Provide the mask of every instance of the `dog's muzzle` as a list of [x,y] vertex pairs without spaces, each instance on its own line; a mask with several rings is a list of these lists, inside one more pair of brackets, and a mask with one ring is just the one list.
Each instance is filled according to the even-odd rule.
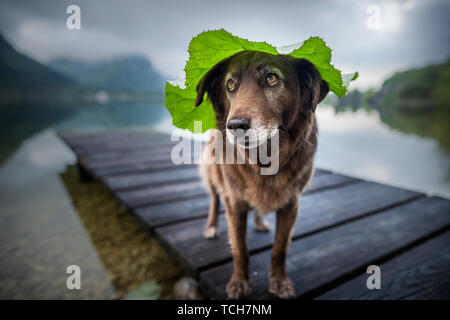
[[240,129],[226,129],[226,133],[228,141],[232,144],[236,144],[242,148],[249,149],[257,147],[264,143],[267,143],[268,140],[277,137],[279,129],[276,127],[274,128],[251,128],[246,130]]

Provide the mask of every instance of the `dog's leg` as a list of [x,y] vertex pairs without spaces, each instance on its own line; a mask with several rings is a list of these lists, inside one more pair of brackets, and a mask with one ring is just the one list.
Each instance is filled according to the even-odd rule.
[[258,211],[254,210],[254,223],[255,231],[260,232],[266,232],[270,231],[271,226],[269,222],[265,220],[263,216]]
[[237,299],[250,294],[249,277],[249,259],[246,240],[247,216],[248,206],[243,203],[234,203],[229,200],[231,199],[226,199],[225,202],[229,236],[229,240],[231,245],[233,260],[233,273],[226,289],[229,299]]
[[218,237],[219,233],[218,224],[218,218],[220,202],[219,196],[214,186],[210,185],[209,187],[210,199],[210,205],[208,218],[203,232],[204,237],[208,239],[212,239]]
[[286,255],[293,227],[295,223],[298,213],[298,200],[296,198],[286,206],[278,210],[276,214],[276,232],[274,245],[272,250],[271,265],[269,288],[269,292],[277,296],[277,297],[287,299],[295,296],[295,292],[294,287],[291,281],[287,276],[285,267],[286,263]]

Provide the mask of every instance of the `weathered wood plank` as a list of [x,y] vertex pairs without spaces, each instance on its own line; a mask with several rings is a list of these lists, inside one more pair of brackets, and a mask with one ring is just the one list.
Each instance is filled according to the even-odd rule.
[[[146,188],[129,191],[116,192],[116,196],[127,206],[131,208],[136,208],[140,206],[158,204],[172,201],[176,201],[198,197],[204,197],[206,194],[202,182],[198,180],[189,182],[158,186],[154,186]],[[147,220],[149,221],[151,227],[151,220]]]
[[85,143],[74,146],[78,152],[87,153],[91,153],[106,152],[118,151],[125,147],[137,149],[145,147],[160,146],[170,144],[170,140],[139,139],[122,139],[120,140],[108,141],[96,143]]
[[[206,194],[202,194],[201,196],[184,200],[178,200],[183,194],[178,197],[176,201],[165,203],[141,207],[135,209],[135,212],[145,224],[153,228],[188,220],[192,220],[208,216],[210,200]],[[220,204],[220,213],[224,213],[224,207],[222,201]]]
[[[343,282],[353,275],[359,273],[369,265],[397,252],[411,246],[416,242],[438,231],[450,227],[450,202],[439,198],[422,198],[406,204],[369,216],[291,242],[287,263],[287,271],[293,281],[298,297],[309,297],[323,293],[330,287]],[[266,250],[250,256],[252,293],[251,298],[269,298],[267,289],[271,250]],[[200,273],[201,285],[212,297],[225,298],[225,287],[231,275],[232,269],[231,262]]]
[[140,173],[145,173],[157,171],[173,170],[189,168],[194,168],[198,165],[194,164],[185,164],[177,165],[169,161],[163,161],[159,162],[143,162],[131,163],[119,166],[115,166],[102,168],[95,168],[95,172],[97,176],[102,176],[104,177],[116,175],[120,175]]
[[304,194],[308,194],[308,193],[320,191],[329,188],[335,188],[336,186],[340,186],[349,183],[355,183],[362,180],[343,175],[335,173],[326,173],[316,170],[313,178],[309,185],[306,188]]
[[[137,173],[142,172],[142,173],[155,171],[172,169],[175,170],[181,168],[192,168],[196,166],[193,159],[191,164],[182,164],[178,165],[174,164],[171,160],[165,160],[163,156],[158,156],[157,160],[141,161],[142,157],[136,157],[136,160],[124,159],[118,162],[120,163],[114,162],[107,163],[103,162],[97,165],[92,165],[89,163],[84,162],[84,166],[88,167],[91,171],[95,172],[96,177],[97,176],[124,175],[128,173]],[[316,172],[316,176],[331,173],[325,170],[317,169]]]
[[99,131],[89,132],[61,132],[59,136],[66,137],[73,139],[84,139],[88,138],[89,140],[94,139],[98,139],[114,137],[119,137],[142,136],[152,135],[153,136],[166,135],[166,134],[153,130],[131,130],[128,128],[126,129],[119,129]]
[[129,174],[122,176],[105,177],[104,182],[108,187],[109,189],[118,191],[133,188],[137,188],[151,186],[151,187],[159,185],[170,184],[174,183],[178,184],[184,181],[199,180],[198,167],[193,168],[185,168],[177,170],[165,171],[159,172],[143,173]]
[[[161,152],[138,154],[140,153],[130,153],[126,155],[114,158],[106,159],[101,161],[95,160],[91,160],[85,156],[81,157],[81,162],[86,166],[90,168],[95,171],[101,169],[117,167],[130,166],[137,164],[144,163],[161,163],[161,162],[174,164],[171,158],[171,151],[169,148],[167,151]],[[197,155],[191,154],[190,164],[194,164],[199,161],[195,161]]]
[[161,153],[163,154],[158,154],[143,156],[131,156],[127,158],[116,160],[111,160],[100,162],[89,163],[84,162],[82,157],[80,162],[84,165],[90,168],[95,171],[98,169],[117,167],[129,165],[132,165],[136,163],[147,162],[157,163],[158,162],[171,162],[170,158],[170,154]]
[[158,134],[141,133],[139,134],[127,134],[123,133],[113,135],[107,134],[99,137],[95,135],[83,135],[85,134],[77,135],[60,135],[65,142],[73,149],[78,153],[85,148],[92,150],[96,148],[102,148],[110,144],[125,145],[132,143],[140,143],[144,142],[149,143],[162,143],[160,142],[170,143],[170,136]]
[[140,157],[150,156],[160,154],[166,154],[169,161],[170,160],[170,156],[173,145],[168,144],[166,145],[162,145],[156,148],[155,147],[149,148],[138,148],[129,152],[125,152],[114,150],[99,154],[89,154],[83,155],[83,161],[86,163],[91,163],[107,161],[118,160],[123,160],[128,158],[131,156],[138,159]]
[[[105,184],[112,190],[121,190],[151,187],[157,184],[182,183],[185,181],[191,181],[200,178],[197,166],[181,167],[175,166],[176,170],[157,172],[148,172],[143,173],[141,172],[115,176],[107,176],[103,179]],[[320,179],[314,182],[315,184],[332,185],[353,179],[346,176],[336,174],[335,176],[327,178]],[[319,176],[329,174],[325,171],[316,170],[316,176]],[[90,166],[86,166],[97,175],[99,175],[96,171],[100,169]],[[319,185],[315,188],[323,187]]]
[[[143,132],[124,132],[114,133],[85,134],[67,135],[62,134],[61,137],[74,149],[78,156],[81,156],[81,162],[94,176],[101,177],[107,175],[112,175],[169,169],[175,169],[183,167],[193,167],[192,163],[178,166],[173,164],[170,159],[171,150],[176,142],[169,141],[169,144],[158,145],[151,148],[139,147],[128,150],[120,149],[122,146],[128,149],[131,143],[135,140],[151,141],[160,143],[162,137],[167,139],[168,135]],[[111,150],[111,144],[105,147],[105,143],[109,143],[110,141],[114,142],[113,146],[120,148]],[[85,153],[83,149],[87,147],[89,151]]]
[[[418,197],[420,194],[375,183],[359,182],[334,189],[303,195],[300,202],[299,217],[294,227],[293,238],[297,238],[313,232],[369,214]],[[202,235],[202,231],[207,219],[201,219],[167,226],[156,229],[156,234],[164,241],[182,255],[181,259],[192,269],[196,271],[219,262],[230,260],[231,256],[227,234],[225,217],[221,216],[219,221],[220,235],[218,239],[205,240]],[[260,250],[272,246],[275,230],[262,234],[254,231],[253,217],[249,215],[248,226],[248,246],[250,251]],[[275,224],[275,215],[271,214],[266,217],[273,227]],[[150,216],[148,223],[154,218]]]
[[117,154],[122,153],[132,153],[147,150],[163,148],[168,145],[174,145],[174,143],[169,140],[162,138],[158,139],[144,139],[140,140],[132,139],[124,139],[116,140],[108,142],[108,141],[96,143],[82,143],[74,145],[69,145],[77,154],[79,156],[90,156],[94,157],[99,155],[115,153]]
[[120,153],[133,153],[138,150],[156,148],[162,147],[166,146],[169,142],[165,141],[155,142],[154,143],[150,142],[136,143],[138,142],[132,143],[130,142],[126,143],[122,143],[115,146],[107,145],[102,145],[86,147],[80,147],[76,150],[78,155],[82,157],[86,155],[99,155],[113,152]]
[[[161,203],[160,198],[154,198],[154,193],[157,188],[152,186],[144,188],[123,192],[118,192],[117,194],[121,200],[131,207],[150,206],[139,211],[146,217],[148,223],[153,227],[152,218],[152,212],[155,211],[150,207],[156,203]],[[164,201],[172,201],[194,197],[207,196],[209,195],[201,182],[197,184],[189,181],[187,182],[181,182],[176,184],[176,188],[170,189],[170,187],[167,188],[170,194],[164,196]],[[336,186],[352,182],[357,180],[346,176],[335,174],[326,174],[317,172],[318,176],[315,176],[307,190],[307,192],[313,192],[322,189]],[[183,216],[183,220],[186,213],[184,212],[179,212],[176,216]],[[174,217],[167,215],[167,220],[172,220]],[[148,210],[144,214],[144,210]]]
[[329,299],[338,300],[342,299],[351,300],[374,300],[387,299],[391,300],[408,299],[450,299],[450,231],[447,231],[442,234],[430,239],[424,243],[380,265],[381,273],[381,289],[377,290],[368,290],[366,283],[369,275],[365,273],[318,297],[318,299],[324,300]]
[[[165,136],[157,139],[146,139],[142,140],[124,139],[124,140],[98,144],[86,144],[75,147],[77,154],[84,157],[88,156],[93,157],[102,156],[108,154],[113,154],[140,153],[152,150],[156,153],[168,151],[167,148],[176,146],[181,141],[172,141],[169,136]],[[192,153],[194,149],[194,142],[190,141]]]
[[[124,175],[127,173],[136,173],[140,172],[144,173],[147,171],[153,171],[158,168],[163,169],[169,168],[174,169],[190,167],[194,167],[196,164],[193,154],[191,157],[191,164],[183,164],[177,165],[173,163],[170,157],[170,152],[166,153],[146,154],[132,154],[116,159],[112,158],[107,160],[99,161],[90,161],[83,157],[81,163],[97,176],[110,175],[114,174],[117,175],[119,174]],[[330,171],[320,169],[316,169],[316,176],[330,173]]]
[[107,131],[88,133],[59,133],[60,137],[70,145],[84,145],[100,143],[111,141],[136,140],[143,139],[154,139],[154,140],[163,138],[166,139],[170,139],[169,135],[155,131],[143,131],[117,130],[115,131]]

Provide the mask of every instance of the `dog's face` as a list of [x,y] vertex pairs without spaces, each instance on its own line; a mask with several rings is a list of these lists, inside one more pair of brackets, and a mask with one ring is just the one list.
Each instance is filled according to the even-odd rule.
[[313,114],[317,104],[328,94],[328,85],[321,78],[319,73],[313,64],[303,59],[296,59],[286,55],[275,55],[253,51],[243,51],[221,62],[215,66],[202,78],[197,88],[198,94],[196,102],[196,107],[202,102],[205,91],[213,105],[216,112],[218,129],[228,137],[233,139],[237,132],[244,132],[248,130],[255,133],[249,135],[246,139],[255,140],[262,140],[268,136],[277,129],[289,135],[299,135],[313,120]]

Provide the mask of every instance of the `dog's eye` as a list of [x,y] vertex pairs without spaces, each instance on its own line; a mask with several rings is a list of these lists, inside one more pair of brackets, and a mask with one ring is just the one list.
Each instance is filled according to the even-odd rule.
[[234,82],[231,78],[230,80],[228,80],[227,84],[227,88],[229,92],[233,92],[236,88],[236,85],[235,80]]
[[271,73],[269,73],[266,77],[266,82],[268,85],[273,86],[277,84],[278,82],[278,78],[275,74]]

